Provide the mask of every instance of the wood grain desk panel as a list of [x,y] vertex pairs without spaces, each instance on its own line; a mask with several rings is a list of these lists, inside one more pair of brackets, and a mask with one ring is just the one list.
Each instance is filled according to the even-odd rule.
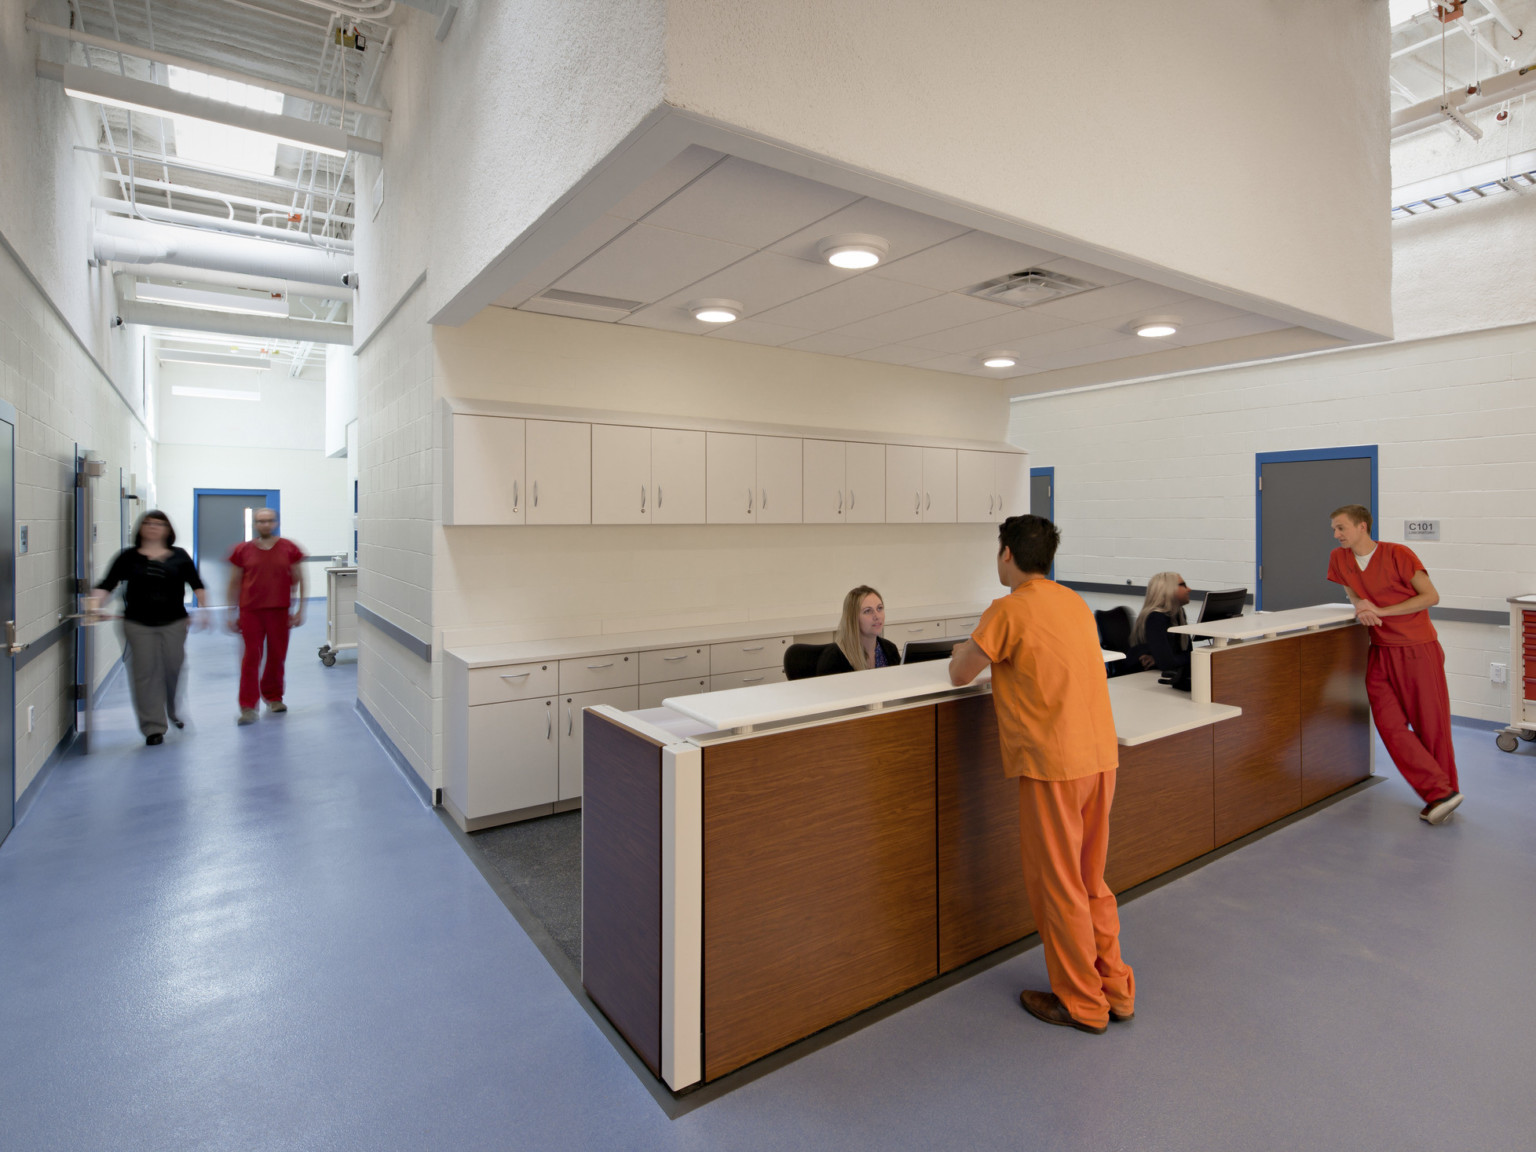
[[1120,749],[1115,793],[1111,810],[1109,852],[1105,875],[1110,888],[1117,894],[1214,849],[1214,731],[1219,725],[1210,725],[1149,743]]
[[661,1076],[662,902],[662,814],[661,745],[588,711],[583,715],[586,796],[582,832],[582,976],[584,989],[654,1074]]
[[1299,647],[1294,639],[1225,648],[1211,654],[1211,698],[1216,702],[1240,706],[1244,714],[1214,726],[1214,840],[1218,847],[1301,808]]
[[708,1081],[937,975],[935,828],[935,709],[929,706],[706,747],[703,765],[704,857],[704,1077]]
[[1300,654],[1302,805],[1309,805],[1371,775],[1371,742],[1370,709],[1365,687],[1365,674],[1370,645],[1368,630],[1360,626],[1323,631],[1297,638]]
[[937,705],[937,815],[939,972],[946,972],[1025,936],[1035,929],[1022,877],[1017,780],[1004,776],[992,698],[989,694]]

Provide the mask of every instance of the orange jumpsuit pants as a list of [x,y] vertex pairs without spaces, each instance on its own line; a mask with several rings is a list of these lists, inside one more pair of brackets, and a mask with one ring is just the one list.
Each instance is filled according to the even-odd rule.
[[1020,777],[1020,821],[1022,864],[1026,890],[1044,950],[1051,988],[1076,1021],[1095,1026],[1106,1025],[1110,1008],[1124,1015],[1134,1011],[1134,973],[1120,955],[1117,901],[1104,881],[1110,813],[1117,773],[1112,770],[1072,780],[1052,781]]

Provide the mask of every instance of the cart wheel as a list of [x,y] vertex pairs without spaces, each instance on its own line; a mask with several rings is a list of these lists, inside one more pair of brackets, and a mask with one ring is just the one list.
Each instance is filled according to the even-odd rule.
[[1519,735],[1522,740],[1529,742],[1536,742],[1536,731],[1528,730],[1522,730]]
[[329,644],[322,644],[318,650],[318,655],[323,659],[331,650]]
[[321,657],[321,661],[324,666],[329,667],[334,666],[336,662],[336,655],[327,653]]
[[1518,739],[1513,733],[1505,732],[1501,732],[1496,735],[1496,745],[1502,752],[1511,753],[1515,752],[1518,745]]

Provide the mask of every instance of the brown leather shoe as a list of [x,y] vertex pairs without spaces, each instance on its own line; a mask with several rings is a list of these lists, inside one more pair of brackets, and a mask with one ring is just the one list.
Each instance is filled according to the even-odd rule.
[[1107,1031],[1107,1026],[1094,1026],[1080,1022],[1073,1018],[1065,1007],[1054,993],[1026,990],[1020,993],[1020,1001],[1023,1008],[1033,1016],[1049,1024],[1071,1027],[1090,1034],[1101,1035]]
[[1111,1007],[1109,1011],[1109,1017],[1110,1021],[1115,1023],[1128,1022],[1134,1019],[1135,1011],[1121,1013]]

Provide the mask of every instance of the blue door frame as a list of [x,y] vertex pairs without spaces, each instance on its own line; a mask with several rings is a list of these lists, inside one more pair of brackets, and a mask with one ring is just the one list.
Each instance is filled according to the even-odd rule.
[[281,527],[280,491],[260,489],[219,489],[195,488],[193,494],[193,559],[195,564],[201,563],[200,544],[198,537],[199,497],[207,495],[259,496],[264,498],[265,506],[273,509],[278,515]]
[[[1054,466],[1030,467],[1030,479],[1043,475],[1049,479],[1048,490],[1049,500],[1046,518],[1055,523],[1054,510]],[[1054,580],[1055,573],[1054,559],[1048,577]]]
[[1263,493],[1260,484],[1263,465],[1269,463],[1368,458],[1370,466],[1370,496],[1369,505],[1373,526],[1378,524],[1377,506],[1378,498],[1378,445],[1359,445],[1335,448],[1262,453],[1256,453],[1255,478],[1256,524],[1255,611],[1263,611],[1263,584],[1261,576],[1263,562],[1262,501]]

